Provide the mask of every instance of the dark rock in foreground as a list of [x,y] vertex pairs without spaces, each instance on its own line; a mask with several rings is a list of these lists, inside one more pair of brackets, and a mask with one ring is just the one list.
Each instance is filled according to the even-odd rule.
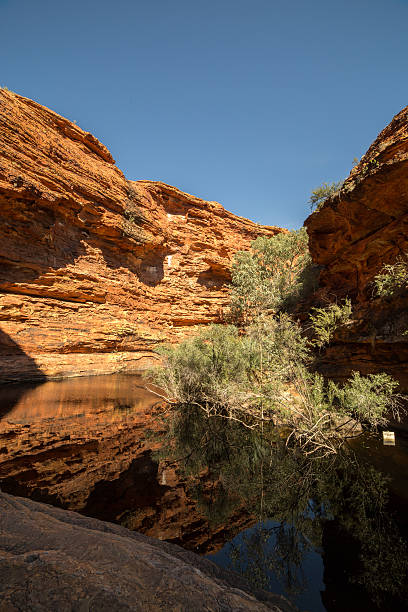
[[27,611],[94,611],[139,610],[144,612],[158,610],[197,611],[230,611],[251,610],[259,612],[269,610],[287,612],[295,610],[283,597],[262,592],[251,593],[245,582],[239,576],[221,569],[209,561],[176,546],[129,531],[124,528],[29,500],[0,493],[0,612]]

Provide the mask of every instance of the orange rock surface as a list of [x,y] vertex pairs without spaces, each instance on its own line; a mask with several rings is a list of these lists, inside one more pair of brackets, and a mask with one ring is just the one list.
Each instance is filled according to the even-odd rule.
[[320,288],[316,299],[323,301],[339,301],[347,295],[353,299],[353,323],[338,333],[322,358],[321,371],[330,376],[343,378],[356,369],[363,373],[386,371],[397,377],[401,383],[403,389],[408,390],[408,337],[405,333],[408,329],[408,299],[406,295],[388,299],[373,298],[373,279],[385,263],[394,263],[401,254],[408,253],[408,106],[394,117],[390,124],[381,132],[358,164],[351,172],[339,194],[333,196],[324,203],[321,209],[311,214],[305,222],[309,236],[310,249],[314,261],[322,267],[320,275]]
[[340,193],[327,200],[319,210],[311,214],[305,222],[310,239],[309,243],[313,260],[324,267],[320,279],[320,285],[338,296],[346,294],[364,302],[371,293],[370,283],[384,263],[393,263],[400,254],[408,251],[408,107],[405,107],[379,135],[345,181]]
[[239,249],[245,249],[258,234],[272,236],[282,229],[258,225],[228,212],[219,203],[204,201],[165,184],[147,181],[129,182],[117,167],[108,150],[94,137],[66,119],[30,100],[0,89],[0,376],[2,380],[96,374],[138,369],[154,358],[154,346],[165,340],[176,341],[201,325],[219,321],[228,300],[228,285],[232,255]]

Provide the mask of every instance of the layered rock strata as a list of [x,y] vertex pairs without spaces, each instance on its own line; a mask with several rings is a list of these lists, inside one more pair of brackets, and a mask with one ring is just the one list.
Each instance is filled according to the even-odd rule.
[[309,216],[305,223],[309,236],[310,249],[314,262],[321,266],[319,291],[315,298],[317,303],[339,302],[347,296],[351,297],[353,302],[353,323],[340,330],[322,358],[320,369],[329,376],[343,378],[353,370],[358,370],[365,374],[374,372],[387,371],[398,378],[404,390],[408,390],[408,294],[386,299],[374,296],[372,281],[384,264],[394,263],[398,257],[408,252],[408,106],[401,111],[379,135],[346,180],[341,190],[326,201],[320,209]]
[[174,545],[158,541],[111,524],[83,517],[75,513],[0,493],[0,611],[46,610],[133,611],[151,612],[160,610],[197,611],[261,611],[289,612],[295,609],[284,597],[263,592],[252,593],[242,578]]
[[257,235],[271,236],[282,230],[258,225],[228,212],[219,203],[204,201],[165,184],[146,181],[128,182],[105,147],[94,137],[66,119],[32,101],[8,91],[0,90],[0,376],[2,380],[96,374],[140,368],[154,357],[154,347],[164,340],[176,341],[200,326],[220,320],[228,299],[227,290],[232,256],[239,249],[245,249]]

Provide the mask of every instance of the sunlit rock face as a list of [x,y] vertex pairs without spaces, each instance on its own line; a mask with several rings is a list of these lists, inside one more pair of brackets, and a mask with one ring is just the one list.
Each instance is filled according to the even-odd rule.
[[164,184],[146,181],[129,182],[117,167],[109,151],[95,137],[41,105],[8,91],[0,90],[0,376],[2,380],[96,374],[139,368],[154,358],[154,347],[164,340],[176,341],[203,325],[220,320],[227,301],[232,256],[239,249],[245,249],[257,235],[271,236],[282,230],[258,225],[228,212],[218,203],[204,201]]
[[408,336],[404,334],[408,329],[408,296],[386,299],[373,298],[373,288],[372,281],[384,264],[395,262],[398,256],[408,252],[408,107],[405,107],[379,135],[346,180],[339,195],[335,195],[326,201],[320,210],[310,215],[305,223],[309,236],[311,253],[314,261],[322,267],[320,275],[320,289],[316,297],[322,301],[339,301],[349,295],[354,303],[354,323],[337,335],[323,358],[322,371],[330,376],[343,378],[355,369],[364,373],[387,371],[399,379],[404,389],[408,391]]

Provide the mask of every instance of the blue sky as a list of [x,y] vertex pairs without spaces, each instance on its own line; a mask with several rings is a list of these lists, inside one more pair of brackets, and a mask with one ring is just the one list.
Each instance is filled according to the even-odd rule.
[[342,179],[350,172],[353,158],[361,156],[383,127],[408,103],[408,0],[188,0],[114,0],[53,1],[49,0],[0,0],[0,84],[32,99],[77,122],[83,129],[90,131],[108,147],[128,179],[162,180],[200,197],[221,202],[227,209],[261,223],[299,228],[309,211],[307,201],[311,190],[323,182]]

